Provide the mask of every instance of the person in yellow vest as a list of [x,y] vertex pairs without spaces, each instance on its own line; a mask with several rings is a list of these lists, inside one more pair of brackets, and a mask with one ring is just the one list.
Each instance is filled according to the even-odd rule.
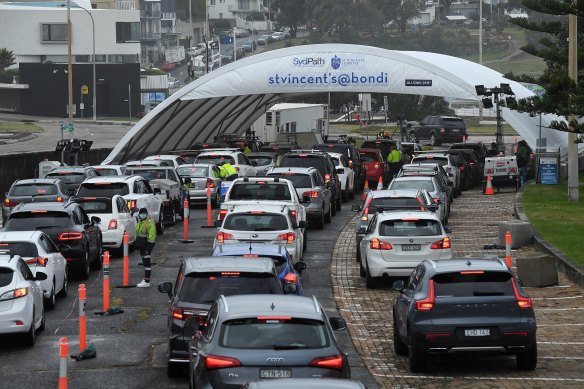
[[395,144],[391,143],[389,147],[390,147],[390,152],[387,157],[387,161],[390,167],[391,177],[391,179],[396,176],[399,171],[401,167],[402,161],[402,156],[401,154],[395,145]]
[[143,264],[145,273],[144,279],[136,286],[140,288],[146,288],[150,287],[151,269],[151,253],[155,245],[156,237],[156,226],[154,220],[150,217],[146,208],[141,208],[138,214],[139,222],[136,224],[135,231],[136,240],[135,245],[139,249]]
[[226,162],[226,163],[222,164],[220,171],[221,178],[225,180],[228,180],[231,176],[235,176],[231,178],[236,178],[238,174],[236,169],[230,163]]
[[252,153],[252,149],[246,144],[244,148],[243,153],[247,155],[248,154]]

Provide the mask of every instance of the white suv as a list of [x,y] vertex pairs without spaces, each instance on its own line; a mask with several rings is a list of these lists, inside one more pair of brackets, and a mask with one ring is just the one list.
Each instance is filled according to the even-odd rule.
[[121,195],[127,203],[130,210],[146,208],[149,214],[156,223],[158,233],[162,234],[164,230],[164,205],[162,199],[155,195],[160,191],[153,191],[147,180],[140,176],[135,175],[133,176],[118,176],[96,177],[85,180],[81,185],[76,197],[112,197],[115,195]]
[[207,149],[198,155],[195,161],[196,164],[203,163],[214,164],[220,167],[224,163],[229,163],[235,168],[238,173],[239,177],[253,177],[257,176],[257,171],[254,165],[250,162],[245,154],[238,149]]
[[444,152],[417,152],[411,161],[411,164],[422,164],[426,163],[431,164],[438,164],[442,166],[448,175],[448,179],[453,183],[454,198],[461,194],[462,190],[460,172],[451,154]]

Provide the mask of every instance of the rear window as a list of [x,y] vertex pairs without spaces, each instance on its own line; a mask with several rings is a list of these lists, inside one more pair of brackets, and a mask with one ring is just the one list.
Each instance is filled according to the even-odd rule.
[[11,250],[18,255],[22,257],[38,257],[38,250],[36,244],[29,242],[0,242],[0,250]]
[[439,235],[442,233],[439,222],[432,220],[427,220],[421,219],[419,220],[388,220],[381,223],[379,227],[379,232],[380,236],[432,236]]
[[13,276],[13,272],[12,269],[1,267],[0,268],[0,287],[4,287],[10,285],[12,281]]
[[77,198],[74,201],[80,205],[88,214],[97,214],[95,213],[104,214],[112,214],[112,200],[108,199],[99,199],[93,200],[89,199]]
[[238,183],[233,185],[229,193],[229,200],[291,200],[291,194],[288,188],[288,184],[280,183],[267,183],[263,184],[255,183]]
[[448,164],[448,158],[429,156],[422,156],[420,157],[414,157],[411,163],[414,164],[418,163],[423,164],[437,164],[441,166],[444,166]]
[[454,118],[443,118],[442,120],[444,124],[445,125],[450,127],[461,128],[466,128],[466,127],[463,120],[462,119]]
[[316,145],[314,149],[330,152],[340,153],[345,155],[347,158],[351,158],[351,149],[345,145],[339,144],[322,144],[320,145]]
[[369,206],[370,207],[398,207],[402,206],[407,207],[420,207],[421,205],[417,198],[413,198],[397,197],[391,198],[373,198]]
[[244,349],[262,349],[273,350],[296,349],[317,349],[329,346],[329,339],[327,335],[325,324],[321,321],[298,318],[294,318],[283,316],[250,318],[231,320],[223,323],[219,342],[222,347]]
[[58,193],[58,189],[56,185],[52,184],[28,184],[26,185],[15,185],[10,189],[9,196],[28,196],[51,195],[55,195]]
[[115,176],[119,175],[116,169],[110,168],[97,168],[96,170],[99,175],[102,176]]
[[391,182],[389,189],[395,190],[402,189],[424,189],[430,192],[435,192],[434,182],[430,180],[395,180]]
[[112,197],[115,195],[119,195],[123,196],[129,194],[129,189],[127,183],[87,183],[80,186],[78,191],[77,196],[100,197]]
[[168,170],[164,169],[134,169],[130,168],[125,172],[129,175],[137,175],[142,177],[147,180],[162,179],[169,179]]
[[227,296],[245,294],[281,294],[282,290],[278,279],[271,274],[265,273],[245,273],[229,272],[229,275],[224,275],[220,272],[214,272],[212,273],[192,273],[187,275],[184,279],[181,285],[179,295],[179,300],[191,303],[200,303],[211,304],[221,295]]
[[209,168],[207,167],[186,167],[185,166],[177,168],[177,172],[181,177],[200,178],[208,177],[208,172]]
[[227,214],[223,227],[224,229],[240,231],[274,231],[287,230],[289,229],[288,220],[284,215],[264,213],[260,214],[234,213],[230,214]]
[[48,211],[46,212],[41,212],[37,213],[31,212],[22,212],[12,213],[6,223],[5,230],[8,231],[19,231],[42,230],[52,228],[67,228],[72,224],[68,213],[56,211]]
[[66,184],[79,184],[83,182],[86,176],[82,173],[50,173],[45,176],[48,178],[53,177],[51,178],[56,178],[60,179]]
[[477,274],[473,274],[468,272],[438,274],[433,277],[436,297],[465,297],[488,296],[514,296],[514,291],[511,279],[511,274],[506,272],[481,272]]
[[199,163],[206,163],[220,165],[224,163],[235,164],[235,160],[233,157],[224,155],[201,155],[197,157],[196,162]]
[[295,188],[312,188],[312,181],[310,175],[306,174],[286,173],[282,174],[268,174],[268,177],[281,178],[286,179],[292,182]]
[[274,160],[272,157],[262,156],[248,156],[248,159],[251,161],[255,161],[257,165],[258,166],[266,166],[270,164]]
[[280,163],[280,167],[312,167],[318,170],[323,174],[326,172],[324,158],[315,156],[305,155],[292,155],[283,157]]
[[360,153],[360,157],[362,162],[379,162],[379,158],[377,154],[365,152],[366,153]]

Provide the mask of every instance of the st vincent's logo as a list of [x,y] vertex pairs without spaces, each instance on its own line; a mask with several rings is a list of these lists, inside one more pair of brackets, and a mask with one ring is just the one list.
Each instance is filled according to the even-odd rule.
[[331,57],[331,64],[332,68],[336,70],[337,69],[341,66],[341,59],[335,55],[332,59]]

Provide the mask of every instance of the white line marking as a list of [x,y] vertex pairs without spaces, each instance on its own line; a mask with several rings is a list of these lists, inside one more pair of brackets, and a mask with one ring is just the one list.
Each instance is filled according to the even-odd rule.
[[572,299],[583,298],[584,296],[582,295],[578,295],[576,296],[557,297],[546,297],[532,298],[532,300],[555,300],[568,299]]

